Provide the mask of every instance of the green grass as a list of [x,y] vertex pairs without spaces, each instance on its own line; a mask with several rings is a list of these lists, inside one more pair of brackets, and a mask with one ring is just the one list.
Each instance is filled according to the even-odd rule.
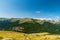
[[45,32],[43,33],[38,33],[26,34],[17,32],[11,31],[0,31],[0,40],[4,38],[11,38],[15,40],[60,40],[60,35],[51,35],[53,34],[48,35],[50,34]]

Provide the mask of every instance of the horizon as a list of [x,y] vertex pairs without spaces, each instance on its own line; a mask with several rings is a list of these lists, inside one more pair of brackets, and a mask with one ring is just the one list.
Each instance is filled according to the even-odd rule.
[[[57,20],[57,21],[60,20],[60,19],[56,18],[55,19],[52,19],[52,18],[31,18],[31,19],[38,19],[38,20]],[[11,17],[11,18],[7,18],[7,17],[0,17],[0,18],[4,19],[5,18],[5,19],[11,19],[11,18],[14,18],[14,17]],[[28,17],[23,17],[23,18],[21,17],[19,17],[23,19],[23,18],[28,18],[29,19]],[[17,17],[17,18],[19,18]],[[16,18],[16,17],[15,17]]]

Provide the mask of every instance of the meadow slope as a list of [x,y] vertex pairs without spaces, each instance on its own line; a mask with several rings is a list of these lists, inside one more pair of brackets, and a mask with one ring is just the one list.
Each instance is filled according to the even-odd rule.
[[50,34],[46,32],[40,33],[36,33],[28,34],[22,33],[11,31],[0,31],[0,39],[1,37],[4,38],[12,38],[14,40],[60,40],[60,36],[58,35],[53,34],[55,35],[51,34]]

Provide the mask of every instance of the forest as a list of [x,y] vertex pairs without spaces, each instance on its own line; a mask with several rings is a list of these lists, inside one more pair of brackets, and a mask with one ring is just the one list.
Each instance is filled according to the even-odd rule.
[[13,31],[25,33],[35,33],[48,32],[52,34],[60,34],[60,20],[43,20],[30,18],[0,18],[0,30],[4,30]]

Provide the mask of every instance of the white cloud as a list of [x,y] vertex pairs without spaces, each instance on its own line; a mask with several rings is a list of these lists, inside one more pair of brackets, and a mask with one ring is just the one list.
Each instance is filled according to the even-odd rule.
[[35,19],[46,20],[54,20],[51,18],[33,18]]
[[55,16],[55,20],[59,20],[59,16]]
[[34,13],[41,13],[41,11],[37,11]]
[[59,16],[56,16],[56,18],[59,18]]

